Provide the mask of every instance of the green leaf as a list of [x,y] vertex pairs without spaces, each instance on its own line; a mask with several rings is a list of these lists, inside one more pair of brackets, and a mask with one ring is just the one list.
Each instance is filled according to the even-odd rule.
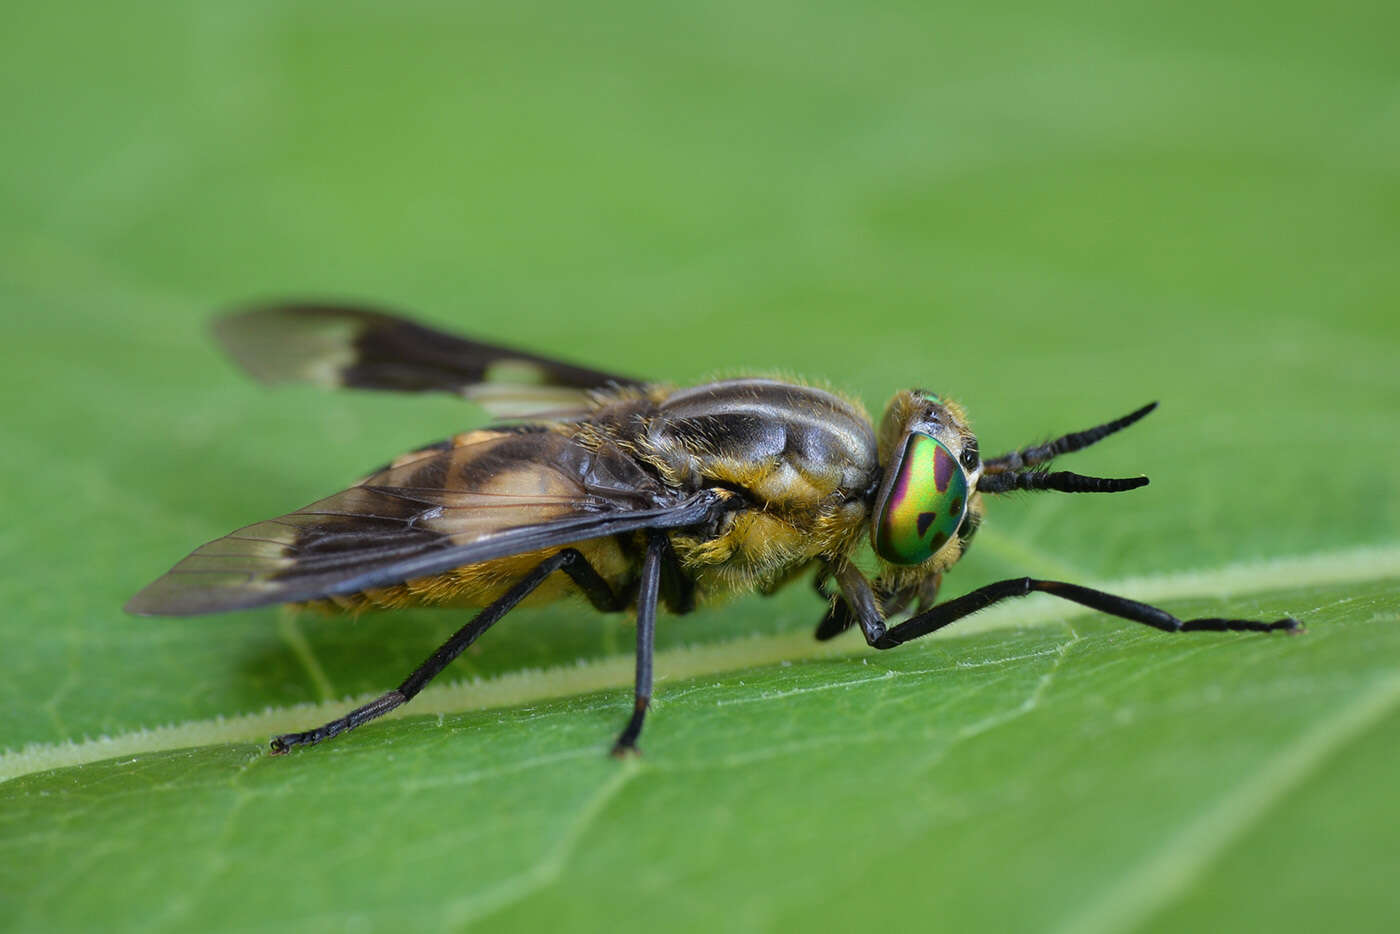
[[[809,4],[442,5],[149,3],[32,7],[6,25],[0,119],[7,129],[0,197],[1,591],[6,670],[0,705],[0,929],[63,930],[599,929],[777,930],[869,927],[1089,931],[1393,929],[1400,910],[1392,876],[1399,773],[1400,371],[1400,146],[1394,4],[1081,7]],[[447,399],[260,389],[222,362],[204,332],[217,308],[268,295],[340,295],[401,306],[447,328],[681,384],[736,369],[800,373],[859,394],[876,410],[894,389],[922,385],[966,403],[987,455],[1162,401],[1150,419],[1064,465],[1090,474],[1152,476],[1149,488],[1115,496],[1001,496],[945,594],[1023,573],[1101,584],[1184,615],[1300,616],[1304,636],[1164,635],[1037,596],[892,652],[810,640],[821,607],[805,586],[661,622],[658,701],[636,762],[605,755],[630,706],[630,622],[571,604],[517,612],[396,718],[280,759],[262,753],[270,733],[313,725],[398,681],[463,620],[444,611],[327,619],[271,610],[196,620],[129,619],[121,603],[198,543],[326,495],[398,452],[479,423],[480,413]]]
[[[29,775],[3,784],[3,838],[11,843],[3,890],[30,894],[16,927],[79,926],[101,913],[112,927],[256,926],[292,930],[364,923],[438,929],[488,917],[512,929],[564,923],[585,931],[613,923],[620,903],[639,928],[650,917],[692,930],[837,924],[937,916],[950,924],[1121,931],[1155,919],[1165,928],[1207,925],[1228,909],[1246,921],[1306,929],[1334,917],[1384,911],[1395,803],[1386,790],[1400,777],[1394,750],[1400,679],[1389,660],[1400,648],[1392,585],[1354,584],[1283,589],[1233,601],[1180,601],[1183,611],[1306,616],[1307,636],[1173,638],[1080,616],[962,638],[939,639],[876,656],[854,652],[666,681],[641,760],[617,763],[605,751],[628,703],[625,689],[384,723],[288,759],[267,758],[258,742],[152,752]],[[1348,851],[1341,864],[1318,855],[1318,834]],[[74,898],[86,879],[102,879],[101,891]],[[1006,879],[1023,880],[1019,899],[1004,898]],[[1352,818],[1359,793],[1371,811]]]

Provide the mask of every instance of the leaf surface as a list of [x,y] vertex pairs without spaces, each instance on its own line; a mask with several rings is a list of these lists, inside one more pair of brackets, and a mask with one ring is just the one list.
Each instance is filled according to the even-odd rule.
[[[882,925],[1037,931],[1392,930],[1400,911],[1392,880],[1399,758],[1400,404],[1400,158],[1394,4],[1122,7],[731,4],[524,5],[146,3],[25,8],[0,39],[5,172],[0,173],[0,555],[6,673],[0,697],[0,928],[94,930],[592,929],[781,930]],[[631,625],[572,604],[518,612],[396,719],[280,760],[261,754],[269,733],[310,725],[395,683],[462,621],[453,613],[416,612],[339,621],[266,610],[191,621],[125,618],[123,601],[199,543],[329,494],[395,454],[481,423],[480,412],[447,399],[261,389],[220,359],[205,331],[215,311],[256,298],[352,298],[413,309],[435,325],[601,368],[687,383],[734,370],[799,373],[858,394],[875,412],[895,389],[922,385],[966,403],[986,455],[1088,426],[1158,398],[1160,411],[1064,468],[1153,481],[1133,494],[1000,496],[946,595],[1021,573],[1111,585],[1183,615],[1300,616],[1307,635],[1169,637],[1035,597],[895,653],[809,641],[821,609],[806,587],[661,621],[658,701],[634,763],[605,756],[627,710]]]

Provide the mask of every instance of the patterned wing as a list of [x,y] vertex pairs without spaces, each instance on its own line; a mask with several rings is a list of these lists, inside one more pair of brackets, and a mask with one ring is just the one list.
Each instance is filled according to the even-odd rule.
[[266,382],[309,382],[329,386],[414,392],[443,391],[475,400],[496,414],[517,416],[540,411],[573,411],[586,399],[586,390],[610,386],[637,386],[639,381],[626,376],[588,368],[499,345],[471,340],[438,331],[396,315],[371,309],[315,304],[293,304],[254,308],[218,319],[213,326],[216,336],[235,361],[255,377]]
[[670,528],[699,523],[712,516],[717,499],[707,492],[686,498],[666,487],[617,449],[588,450],[558,432],[477,431],[405,457],[357,485],[290,514],[246,527],[200,547],[127,603],[129,613],[159,615],[194,615],[278,603],[314,600],[393,585],[498,558],[648,527]]

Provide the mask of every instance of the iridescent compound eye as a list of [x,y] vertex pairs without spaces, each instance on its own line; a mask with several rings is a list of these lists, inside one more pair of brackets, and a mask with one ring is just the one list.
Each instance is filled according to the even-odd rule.
[[876,505],[876,519],[871,533],[873,547],[880,557],[893,564],[912,565],[925,561],[945,545],[956,532],[967,511],[969,484],[968,477],[950,450],[938,440],[927,434],[911,432],[905,444],[902,455],[895,463],[896,473],[884,496]]

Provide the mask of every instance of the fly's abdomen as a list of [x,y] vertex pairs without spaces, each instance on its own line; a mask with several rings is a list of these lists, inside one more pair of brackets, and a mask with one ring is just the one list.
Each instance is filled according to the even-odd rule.
[[[634,560],[612,536],[585,535],[597,520],[666,508],[680,499],[629,453],[607,443],[589,448],[558,432],[540,428],[473,431],[402,457],[354,486],[287,515],[249,526],[202,546],[132,600],[139,612],[198,613],[263,605],[322,601],[347,608],[490,603],[501,595],[536,564],[560,548],[577,544],[600,576],[617,592],[631,582]],[[562,573],[537,590],[540,599],[572,590]],[[544,533],[570,527],[580,530],[575,537]]]

